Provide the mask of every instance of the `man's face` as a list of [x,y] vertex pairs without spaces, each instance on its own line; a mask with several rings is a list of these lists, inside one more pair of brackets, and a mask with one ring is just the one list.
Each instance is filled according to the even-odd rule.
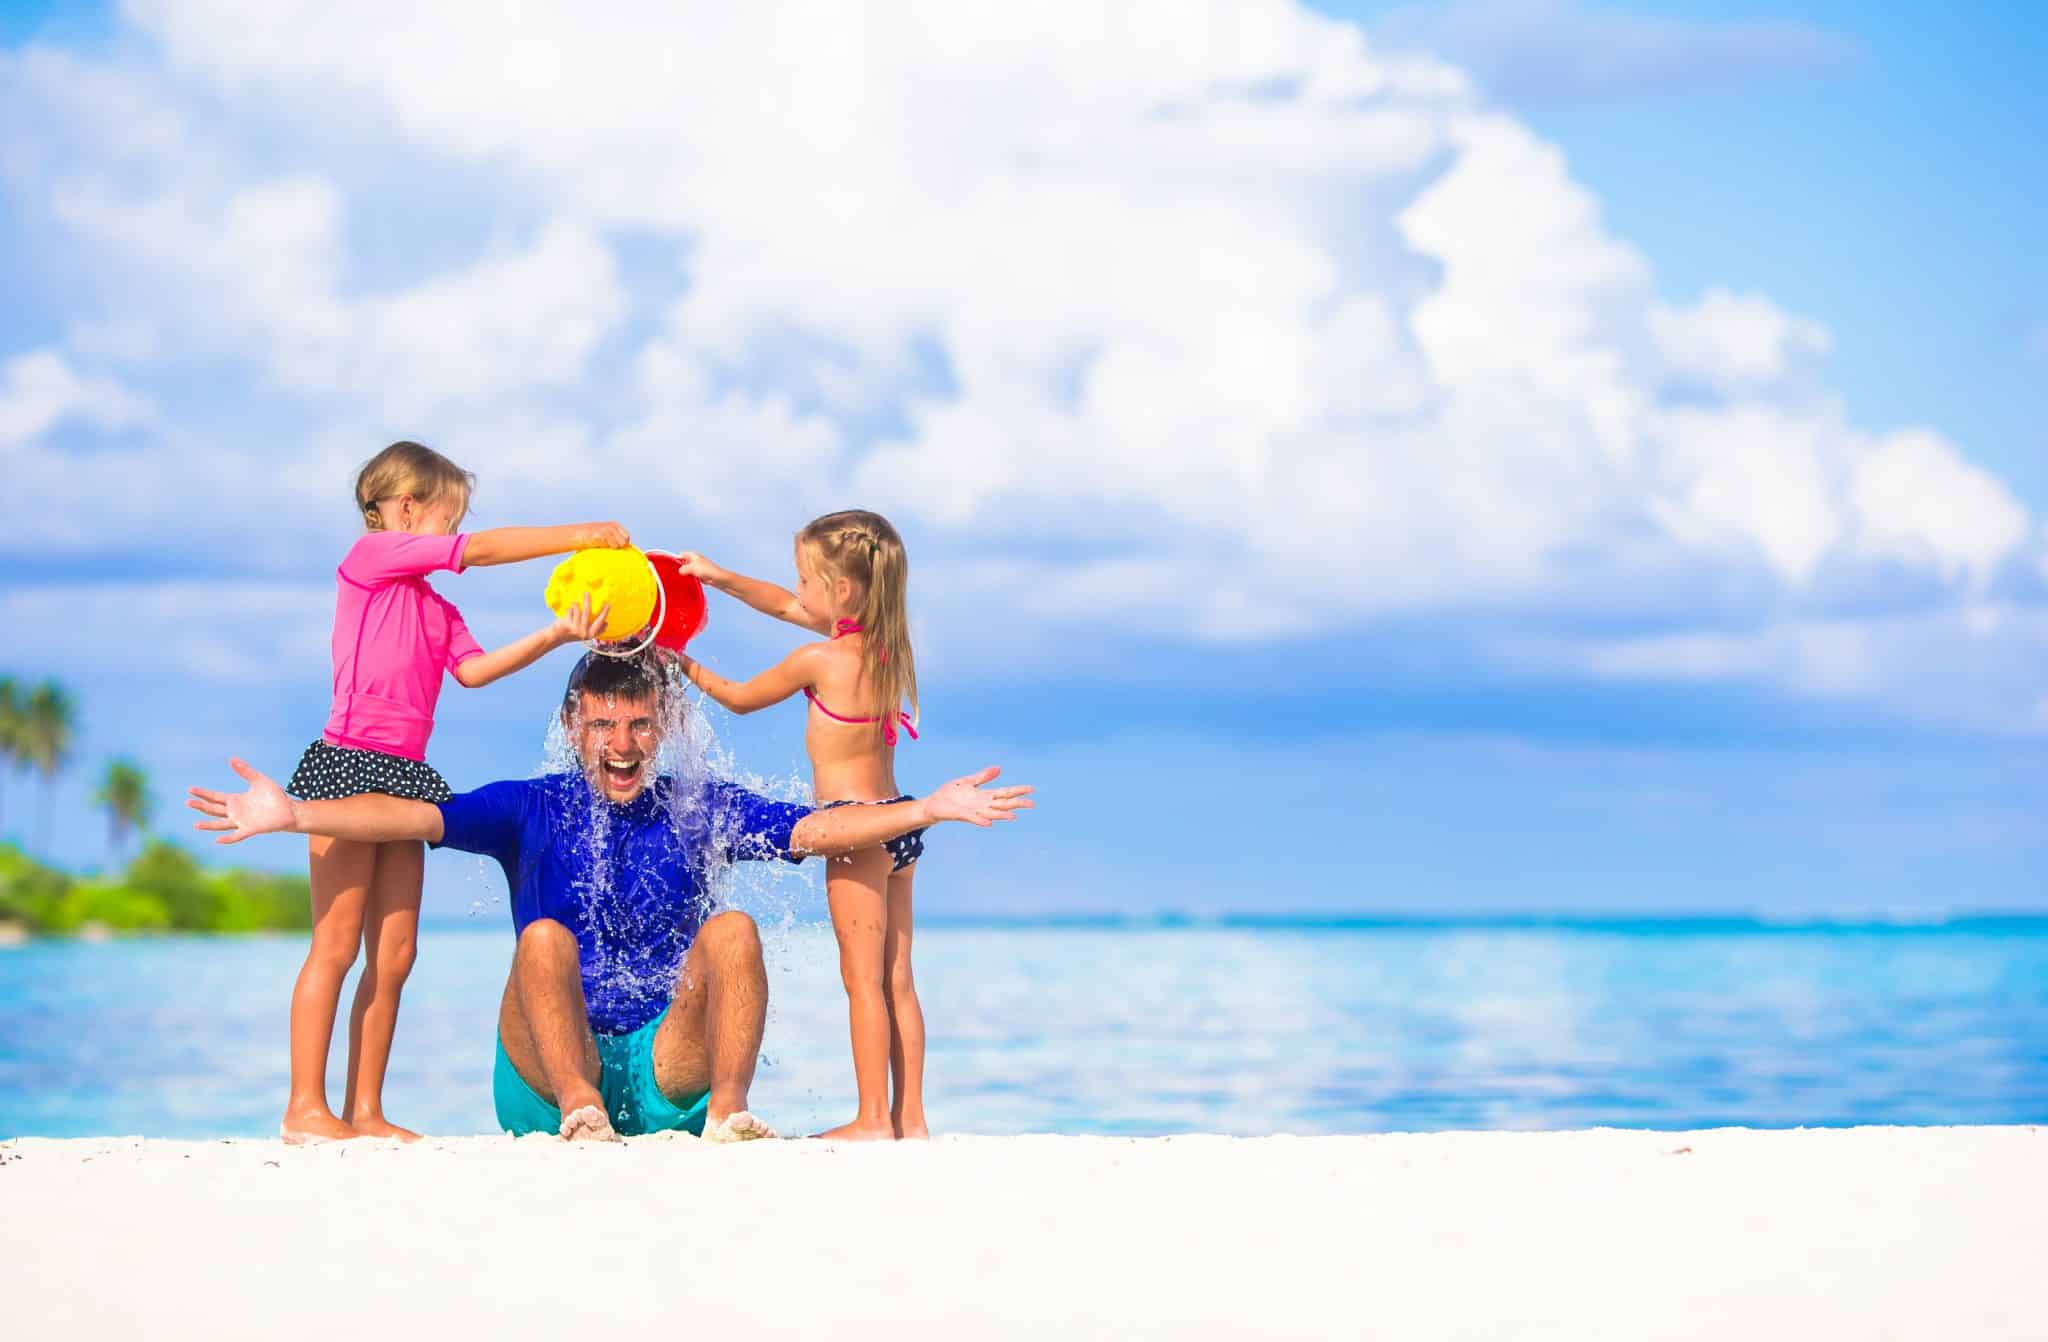
[[633,801],[648,785],[651,762],[661,741],[661,724],[658,704],[652,696],[639,699],[605,696],[585,692],[580,695],[580,713],[566,725],[576,735],[579,758],[587,778],[612,803],[622,806]]

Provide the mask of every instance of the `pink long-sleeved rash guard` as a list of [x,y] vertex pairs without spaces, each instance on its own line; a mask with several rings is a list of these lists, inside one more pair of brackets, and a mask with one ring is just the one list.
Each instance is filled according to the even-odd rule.
[[424,535],[385,531],[368,533],[355,543],[337,570],[337,605],[332,639],[333,703],[323,739],[338,747],[373,750],[423,761],[443,676],[482,651],[455,607],[428,584],[425,574],[442,570],[460,572],[468,535]]

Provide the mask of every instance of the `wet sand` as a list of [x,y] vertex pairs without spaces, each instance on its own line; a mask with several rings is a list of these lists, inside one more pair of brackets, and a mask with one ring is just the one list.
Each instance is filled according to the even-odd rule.
[[0,1145],[0,1295],[11,1338],[345,1338],[641,1336],[651,1327],[691,1337],[1088,1338],[2038,1338],[2048,1307],[2048,1138],[2015,1127],[1822,1131],[1466,1133],[1315,1138],[960,1138],[891,1148],[788,1141],[716,1148],[688,1138],[573,1147],[549,1139],[467,1138],[290,1149],[268,1141],[16,1140]]

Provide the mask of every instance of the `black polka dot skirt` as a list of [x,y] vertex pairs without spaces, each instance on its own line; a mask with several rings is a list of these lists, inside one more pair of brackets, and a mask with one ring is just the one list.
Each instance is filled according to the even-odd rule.
[[426,763],[383,752],[335,746],[318,739],[306,749],[285,790],[294,797],[305,800],[332,800],[374,792],[432,803],[446,802],[453,793],[441,775]]

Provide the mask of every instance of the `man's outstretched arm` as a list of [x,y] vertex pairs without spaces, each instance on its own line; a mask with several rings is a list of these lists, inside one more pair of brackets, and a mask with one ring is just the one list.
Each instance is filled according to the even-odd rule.
[[791,848],[798,853],[828,857],[874,847],[910,831],[949,821],[960,821],[986,828],[999,821],[1014,820],[1017,811],[1036,808],[1028,784],[985,788],[1001,771],[993,765],[973,775],[953,780],[923,798],[884,805],[846,806],[817,811],[799,821],[791,832]]
[[273,780],[240,759],[230,759],[231,768],[251,786],[244,792],[228,793],[197,787],[190,788],[187,806],[209,818],[195,823],[196,830],[219,832],[218,843],[231,844],[259,834],[289,832],[368,842],[409,839],[438,843],[444,835],[441,810],[434,804],[374,793],[333,800],[298,800],[287,795]]

